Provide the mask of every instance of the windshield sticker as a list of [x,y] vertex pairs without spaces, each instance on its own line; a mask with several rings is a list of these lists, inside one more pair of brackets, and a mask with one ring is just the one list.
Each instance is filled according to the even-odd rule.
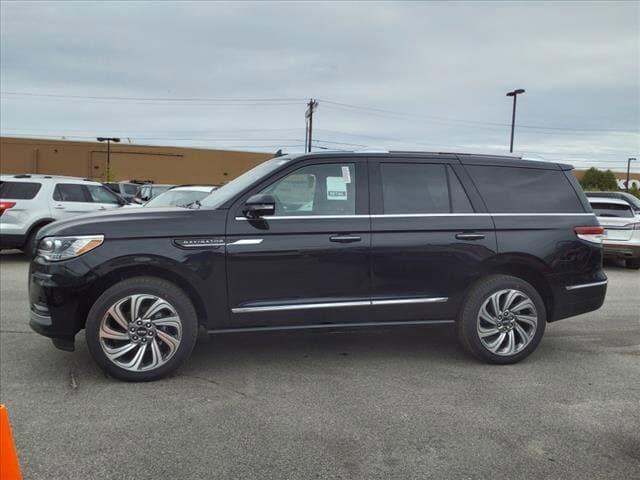
[[347,184],[343,177],[326,177],[327,191],[327,200],[347,200]]

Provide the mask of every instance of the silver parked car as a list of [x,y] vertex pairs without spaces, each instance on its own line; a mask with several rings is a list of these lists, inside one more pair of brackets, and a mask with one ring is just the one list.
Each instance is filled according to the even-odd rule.
[[588,197],[590,204],[600,223],[605,228],[603,244],[605,257],[618,258],[624,259],[627,268],[640,269],[640,216],[636,214],[628,202],[616,198],[594,197]]
[[37,231],[47,224],[66,217],[121,207],[126,204],[125,200],[100,183],[75,177],[44,175],[0,175],[0,249],[15,248],[22,249],[28,255],[32,253],[32,247]]

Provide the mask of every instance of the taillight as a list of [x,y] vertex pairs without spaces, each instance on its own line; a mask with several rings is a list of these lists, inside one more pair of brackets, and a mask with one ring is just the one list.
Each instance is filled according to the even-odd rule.
[[15,202],[11,202],[1,201],[0,204],[0,214],[1,216],[4,212],[4,211],[9,209],[15,206],[16,203]]
[[588,242],[599,244],[601,244],[603,240],[604,232],[604,228],[600,226],[589,226],[587,227],[575,227],[574,231],[577,237]]

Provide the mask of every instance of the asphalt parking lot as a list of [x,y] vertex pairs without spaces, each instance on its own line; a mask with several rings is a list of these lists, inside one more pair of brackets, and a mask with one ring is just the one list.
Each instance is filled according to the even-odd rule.
[[0,402],[7,405],[25,479],[147,479],[170,478],[190,479],[385,478],[484,479],[639,478],[640,466],[640,273],[608,264],[610,284],[605,306],[599,311],[549,325],[540,348],[525,361],[513,366],[491,366],[478,363],[459,349],[449,326],[340,333],[236,334],[201,339],[191,359],[174,377],[154,383],[128,384],[108,378],[94,365],[80,334],[74,354],[58,351],[49,340],[32,332],[27,325],[27,264],[20,254],[0,253]]

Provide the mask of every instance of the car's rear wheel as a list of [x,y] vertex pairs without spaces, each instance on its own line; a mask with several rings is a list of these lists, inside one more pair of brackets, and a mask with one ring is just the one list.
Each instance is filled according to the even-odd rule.
[[95,302],[88,315],[86,326],[87,344],[92,355],[101,368],[119,379],[131,381],[148,381],[160,378],[174,371],[190,354],[195,344],[197,333],[197,322],[195,310],[191,302],[181,289],[166,280],[153,277],[137,277],[120,282],[106,290]]
[[462,306],[456,326],[458,338],[462,345],[476,357],[489,363],[504,364],[515,363],[523,359],[536,349],[544,333],[546,322],[546,308],[541,296],[534,287],[522,279],[505,275],[494,275],[480,281],[472,287]]

